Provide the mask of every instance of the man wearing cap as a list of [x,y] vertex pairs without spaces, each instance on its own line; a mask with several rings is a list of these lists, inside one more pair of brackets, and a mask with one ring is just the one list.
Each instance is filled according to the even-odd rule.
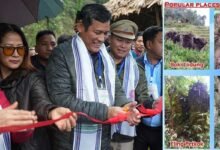
[[[151,108],[152,106],[152,101],[148,98],[147,84],[144,72],[144,68],[138,66],[132,56],[129,52],[131,48],[132,43],[135,38],[136,33],[138,29],[137,25],[133,22],[129,20],[121,20],[112,24],[110,29],[111,33],[109,40],[110,47],[109,48],[109,52],[115,62],[116,66],[116,72],[121,82],[122,86],[127,98],[140,103],[145,101],[146,107]],[[114,150],[133,150],[133,144],[135,133],[135,126],[130,126],[127,122],[123,122],[112,126],[112,140],[111,145]]]

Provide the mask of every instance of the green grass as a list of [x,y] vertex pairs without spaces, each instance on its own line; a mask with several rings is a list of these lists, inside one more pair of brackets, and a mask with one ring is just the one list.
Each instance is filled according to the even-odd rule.
[[[180,44],[175,44],[171,41],[169,40],[165,40],[164,53],[165,65],[165,69],[209,69],[209,27],[203,26],[197,26],[185,23],[169,22],[165,22],[165,33],[169,31],[175,31],[181,33],[191,33],[198,37],[203,38],[205,38],[208,42],[202,51],[198,51],[190,49],[186,49],[179,45]],[[194,64],[195,65],[200,65],[196,67],[192,65],[192,67],[184,65],[184,61],[185,62],[190,65]],[[170,62],[174,62],[176,66],[178,64],[182,66],[178,67],[172,65],[172,67]]]
[[[165,69],[208,69],[209,67],[209,45],[204,46],[204,50],[200,51],[190,49],[186,49],[181,46],[177,44],[175,44],[171,41],[170,40],[166,40],[165,43],[164,53],[165,65]],[[178,64],[182,66],[177,66],[171,65],[171,62],[175,63],[176,65]],[[186,66],[189,65],[193,65],[193,64],[198,66]],[[188,65],[184,64],[185,61],[187,64]]]
[[177,23],[173,22],[168,24],[166,22],[165,25],[165,32],[167,32],[171,30],[178,32],[183,33],[189,32],[194,34],[194,35],[199,37],[204,38],[208,41],[209,41],[209,27],[205,26],[197,26],[189,24],[183,23]]

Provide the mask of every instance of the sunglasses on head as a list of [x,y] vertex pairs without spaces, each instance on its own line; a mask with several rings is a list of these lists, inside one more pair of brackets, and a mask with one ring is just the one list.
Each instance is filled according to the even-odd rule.
[[12,56],[14,53],[16,49],[17,51],[17,52],[20,56],[24,56],[25,54],[25,47],[24,46],[14,47],[10,47],[4,46],[6,47],[0,46],[1,49],[2,47],[3,53],[5,56]]

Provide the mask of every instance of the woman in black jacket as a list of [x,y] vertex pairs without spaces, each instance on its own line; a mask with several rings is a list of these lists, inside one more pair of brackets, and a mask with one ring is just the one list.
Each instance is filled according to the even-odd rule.
[[[30,110],[34,110],[39,120],[56,119],[71,111],[66,108],[54,106],[49,100],[45,86],[44,82],[39,74],[32,72],[35,70],[30,63],[28,52],[28,45],[24,35],[20,28],[12,24],[0,23],[0,91],[3,92],[6,98],[11,104],[17,101],[18,103],[18,109]],[[22,143],[12,143],[12,149],[31,150],[39,150],[48,149],[51,147],[47,144],[50,142],[45,139],[47,130],[35,129],[33,135],[26,141]],[[70,118],[56,122],[55,125],[61,130],[70,131],[73,126],[75,126],[76,114],[73,114]]]

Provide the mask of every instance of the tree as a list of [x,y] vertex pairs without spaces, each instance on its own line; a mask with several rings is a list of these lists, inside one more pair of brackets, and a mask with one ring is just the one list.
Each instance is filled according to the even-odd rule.
[[38,31],[48,29],[54,31],[57,37],[61,35],[62,34],[70,34],[70,35],[74,34],[73,25],[74,27],[75,18],[77,11],[81,9],[82,6],[86,3],[85,0],[63,0],[64,4],[64,8],[63,12],[56,17],[54,18],[49,18],[49,23],[46,19],[30,25],[24,27],[23,30],[26,36],[30,47],[35,46],[35,37]]
[[[198,76],[200,77],[192,76],[167,76],[165,79],[165,107],[166,131],[169,135],[166,136],[166,141],[171,139],[175,141],[203,141],[205,145],[203,148],[208,147],[209,143],[209,91],[207,87],[207,83],[209,82],[207,77]],[[171,138],[176,134],[175,139]],[[166,114],[169,113],[169,115]]]
[[165,9],[165,19],[166,17],[165,21],[166,25],[170,20],[171,17],[172,19],[171,21],[173,22],[185,23],[189,23],[197,26],[203,26],[205,25],[205,21],[206,17],[205,15],[203,16],[198,15],[196,11],[194,9],[194,11],[190,9],[181,8],[179,9],[167,9],[169,8]]

